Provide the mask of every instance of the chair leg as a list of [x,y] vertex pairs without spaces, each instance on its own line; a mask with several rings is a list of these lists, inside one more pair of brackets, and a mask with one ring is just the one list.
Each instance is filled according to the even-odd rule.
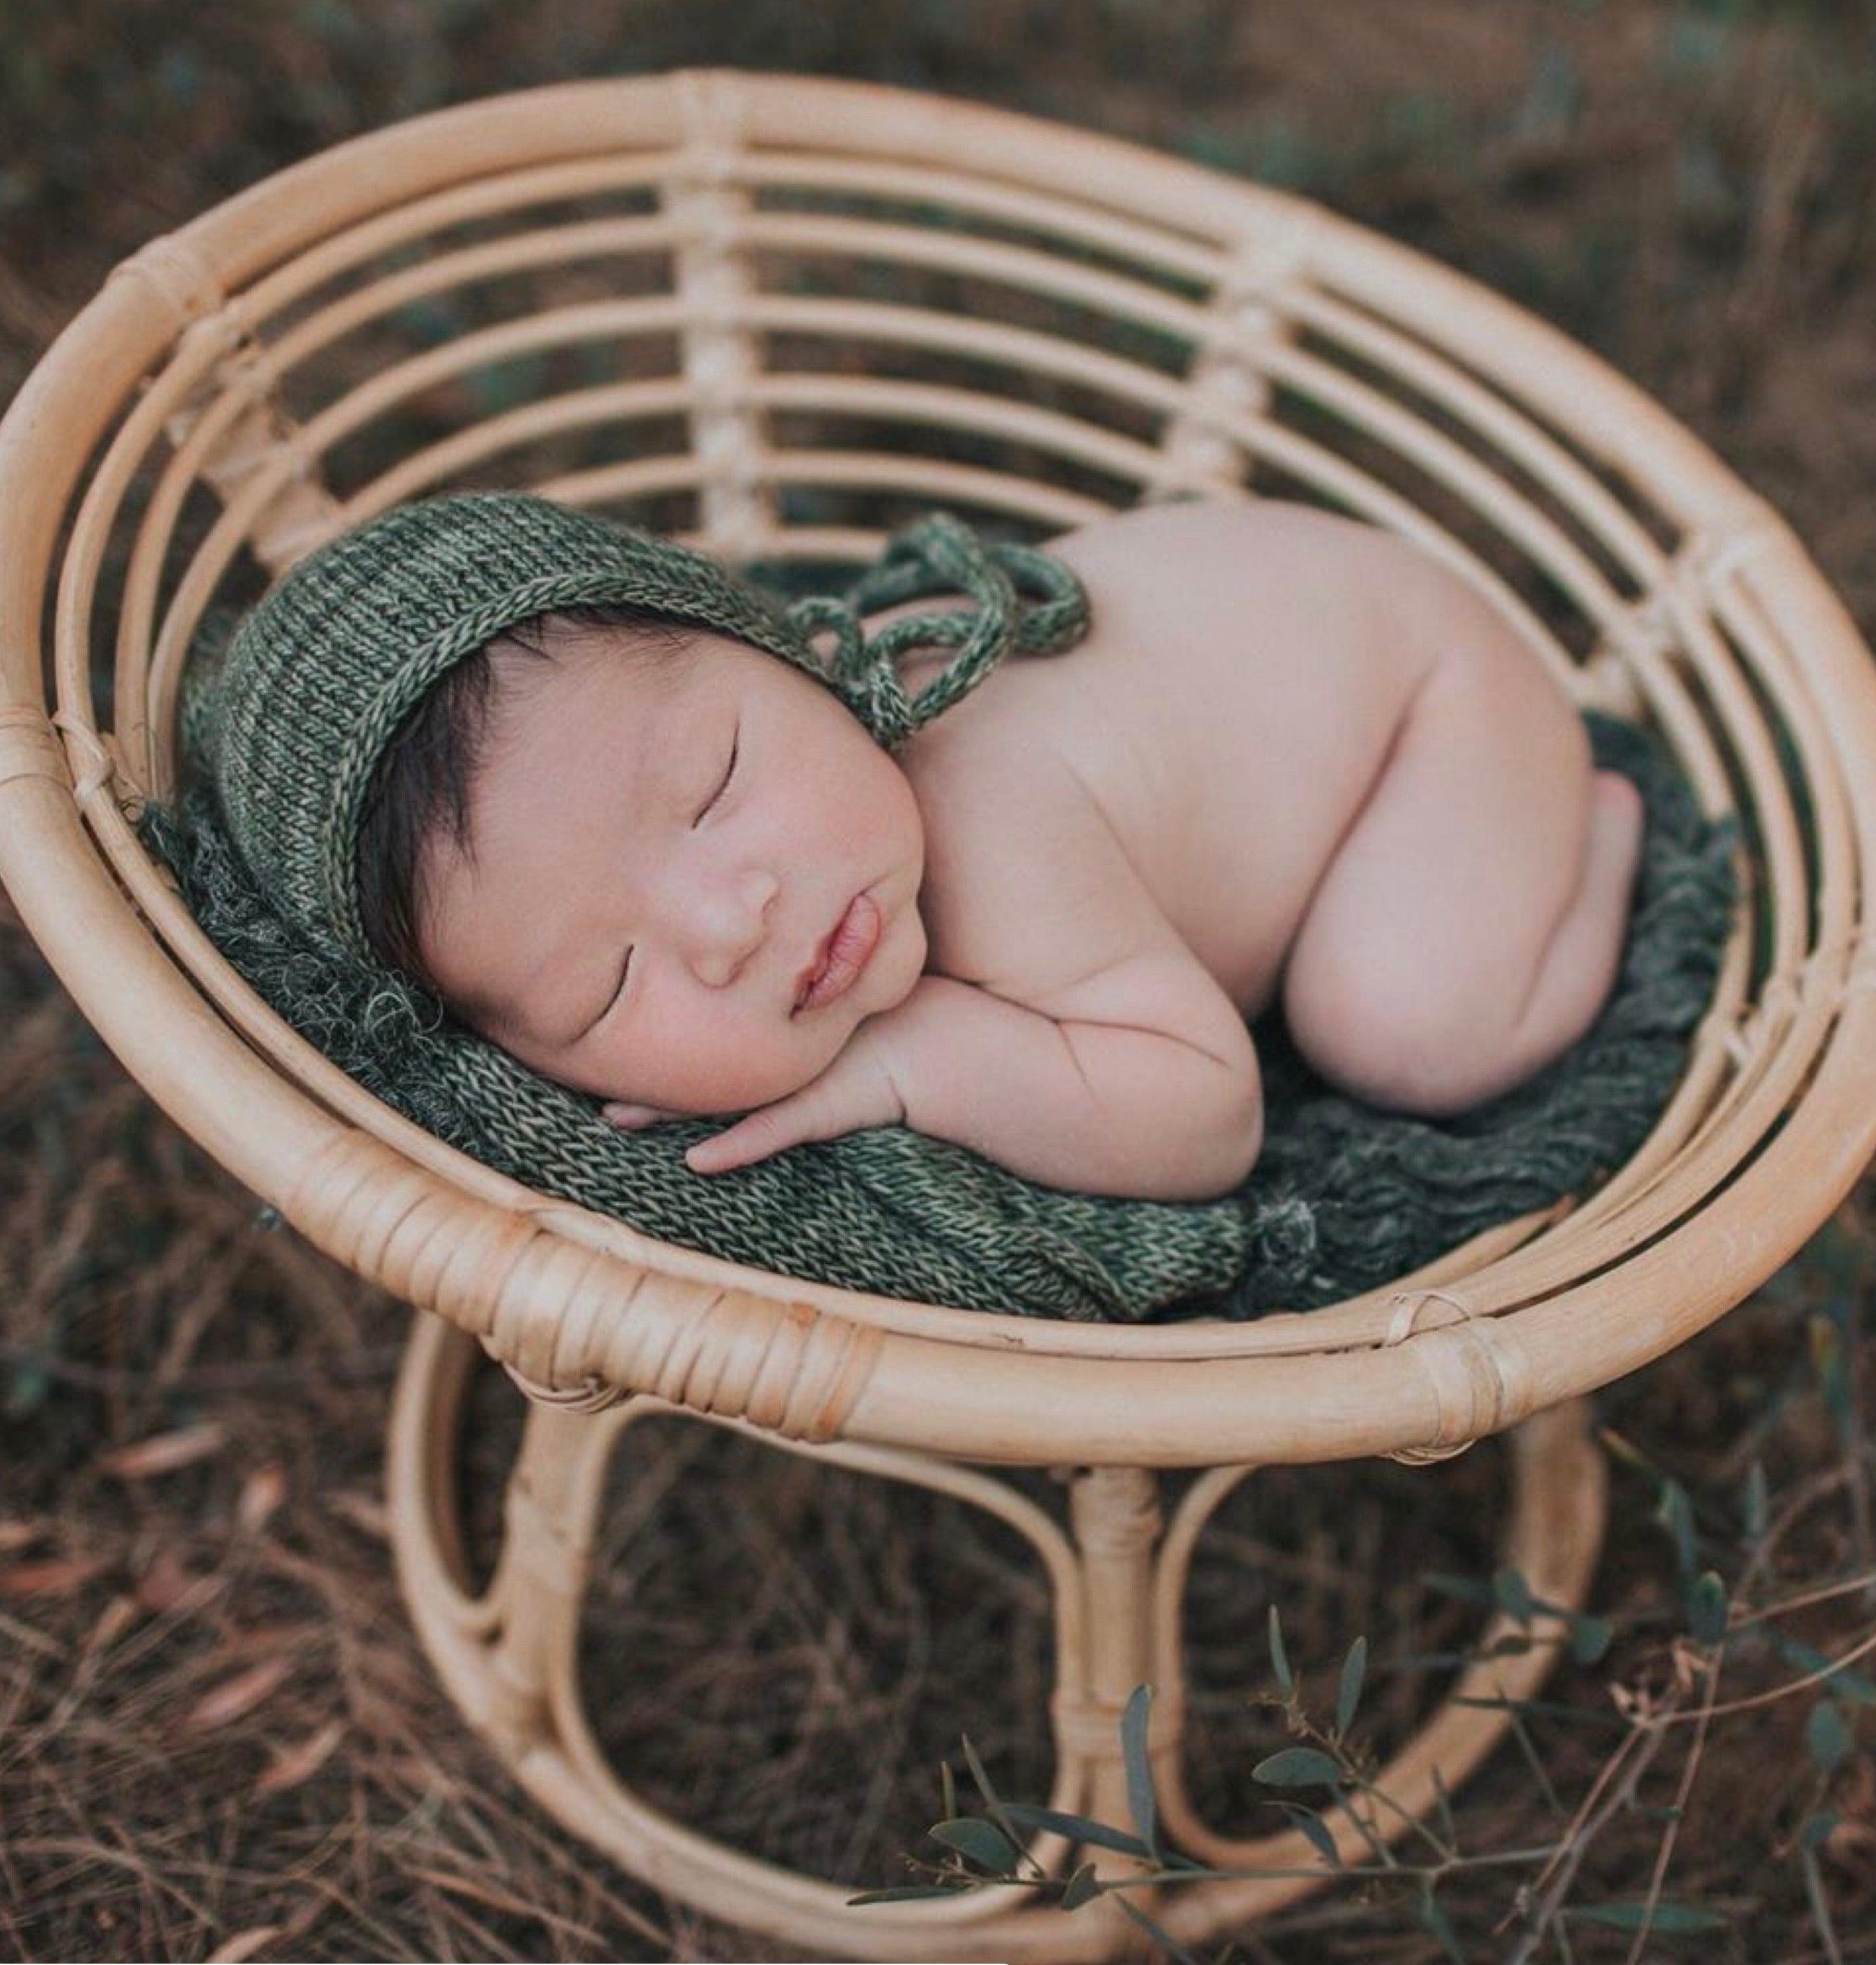
[[[487,1590],[475,1595],[468,1581],[449,1468],[474,1342],[436,1318],[418,1318],[393,1405],[388,1472],[394,1542],[417,1633],[457,1703],[523,1784],[562,1823],[659,1889],[728,1922],[770,1932],[822,1954],[877,1960],[999,1960],[1029,1965],[1086,1965],[1139,1954],[1143,1937],[1111,1892],[1070,1914],[1031,1896],[989,1890],[938,1900],[850,1908],[853,1889],[756,1860],[671,1819],[621,1784],[590,1732],[581,1701],[575,1662],[580,1611],[607,1465],[621,1431],[649,1413],[701,1418],[645,1397],[597,1413],[534,1407],[509,1487],[503,1553]],[[1128,1696],[1141,1682],[1156,1691],[1147,1743],[1162,1831],[1183,1853],[1212,1864],[1314,1872],[1130,1888],[1125,1897],[1185,1944],[1218,1934],[1319,1887],[1332,1876],[1298,1832],[1248,1842],[1219,1836],[1199,1819],[1184,1794],[1178,1754],[1183,1702],[1179,1609],[1193,1544],[1205,1518],[1247,1468],[1218,1469],[1192,1485],[1163,1535],[1155,1475],[1132,1467],[1080,1467],[1069,1475],[1071,1539],[1045,1510],[986,1472],[896,1449],[777,1440],[739,1422],[713,1421],[803,1456],[948,1493],[994,1513],[1028,1538],[1050,1574],[1057,1624],[1054,1717],[1059,1756],[1050,1806],[1125,1829],[1133,1825],[1118,1729]],[[1587,1439],[1584,1401],[1528,1420],[1515,1434],[1516,1500],[1505,1551],[1543,1598],[1566,1609],[1581,1604],[1603,1526],[1602,1464]],[[1375,1836],[1392,1842],[1435,1805],[1434,1767],[1450,1793],[1485,1755],[1509,1725],[1505,1706],[1460,1706],[1461,1699],[1529,1697],[1553,1662],[1562,1625],[1540,1619],[1538,1643],[1524,1655],[1486,1660],[1461,1674],[1446,1705],[1376,1778],[1402,1812],[1372,1820]],[[1085,1855],[1106,1878],[1142,1867],[1125,1856],[1044,1832],[1028,1845],[1037,1874],[1063,1878]],[[1343,1822],[1352,1856],[1361,1846],[1358,1830]]]

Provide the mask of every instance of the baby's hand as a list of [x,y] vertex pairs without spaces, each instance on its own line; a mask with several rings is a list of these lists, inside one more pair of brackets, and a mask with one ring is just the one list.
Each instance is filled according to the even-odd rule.
[[668,1112],[652,1106],[619,1101],[606,1102],[601,1108],[602,1116],[610,1124],[622,1130],[639,1130],[668,1118],[690,1116]]
[[904,1123],[906,1108],[890,1071],[888,1043],[877,1027],[889,1020],[878,1016],[862,1024],[821,1075],[789,1096],[757,1109],[718,1134],[689,1148],[684,1158],[691,1170],[702,1173],[722,1172],[765,1157],[794,1144],[832,1138],[867,1127]]

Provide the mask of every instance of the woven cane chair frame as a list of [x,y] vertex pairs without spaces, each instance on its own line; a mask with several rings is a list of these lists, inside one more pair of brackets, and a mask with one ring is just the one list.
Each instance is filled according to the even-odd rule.
[[[906,90],[732,70],[557,85],[443,111],[348,143],[261,182],[127,259],[44,356],[0,428],[0,873],[29,929],[88,1018],[170,1117],[314,1244],[391,1291],[462,1327],[543,1396],[593,1405],[638,1392],[804,1442],[843,1440],[993,1462],[1183,1465],[1443,1453],[1627,1372],[1689,1338],[1756,1287],[1819,1227],[1876,1149],[1876,667],[1852,622],[1786,526],[1656,404],[1575,344],[1472,283],[1305,202],[1096,136]],[[339,526],[475,473],[633,518],[658,498],[689,500],[680,535],[730,560],[864,559],[889,527],[789,518],[789,500],[870,493],[1050,532],[1147,497],[1311,494],[1419,539],[1486,593],[1576,699],[1639,718],[1666,738],[1708,812],[1743,814],[1747,899],[1678,1092],[1641,1150],[1591,1198],[1500,1227],[1394,1286],[1306,1314],[1137,1329],[985,1315],[787,1278],[674,1246],[508,1179],[443,1145],[368,1095],[286,1028],[209,944],[133,830],[140,800],[172,787],[174,709],[184,651],[231,571],[281,569]],[[476,285],[523,276],[600,281],[600,297],[558,300],[424,346],[419,324]],[[338,491],[335,453],[413,403],[447,431]],[[570,359],[619,371],[516,402],[486,384],[503,362]],[[321,356],[349,336],[388,349],[367,377],[319,394]],[[781,433],[840,416],[900,433],[938,454]],[[533,475],[517,459],[586,437],[603,448]],[[788,338],[832,352],[819,367],[768,359]],[[877,298],[888,276],[964,302]]]

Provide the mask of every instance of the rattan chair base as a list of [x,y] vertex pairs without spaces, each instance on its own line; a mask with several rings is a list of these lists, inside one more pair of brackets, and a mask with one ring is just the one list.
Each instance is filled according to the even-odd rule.
[[[881,1877],[842,1886],[758,1860],[681,1825],[622,1785],[587,1725],[576,1666],[580,1620],[607,1462],[623,1431],[648,1413],[697,1415],[647,1397],[595,1413],[533,1404],[508,1487],[503,1552],[485,1590],[470,1587],[454,1473],[464,1391],[478,1347],[451,1326],[419,1318],[396,1391],[389,1442],[391,1521],[401,1575],[416,1630],[455,1702],[523,1785],[565,1825],[647,1883],[713,1915],[825,1953],[871,1960],[989,1959],[1052,1965],[1118,1957],[1138,1947],[1141,1933],[1108,1897],[1068,1914],[1039,1898],[989,1890],[948,1901],[850,1907],[845,1899]],[[1070,1475],[1071,1533],[993,1473],[908,1452],[786,1441],[739,1421],[713,1420],[787,1452],[948,1494],[991,1510],[1028,1538],[1050,1574],[1057,1625],[1053,1807],[1125,1828],[1130,1822],[1118,1722],[1128,1692],[1142,1681],[1155,1687],[1150,1747],[1162,1824],[1181,1852],[1234,1876],[1126,1893],[1183,1943],[1210,1939],[1310,1893],[1334,1875],[1298,1831],[1248,1840],[1219,1835],[1197,1817],[1179,1774],[1183,1706],[1179,1605],[1193,1545],[1206,1520],[1251,1466],[1219,1468],[1202,1477],[1163,1522],[1154,1474],[1137,1467],[1079,1466]],[[1546,1605],[1574,1610],[1584,1600],[1606,1515],[1603,1461],[1587,1437],[1588,1401],[1577,1399],[1527,1421],[1512,1433],[1514,1480],[1502,1552]],[[1532,1697],[1553,1665],[1566,1627],[1560,1616],[1539,1615],[1529,1650],[1491,1658],[1491,1645],[1518,1629],[1501,1613],[1484,1635],[1482,1659],[1458,1675],[1444,1703],[1375,1779],[1398,1809],[1366,1810],[1368,1832],[1392,1844],[1437,1805],[1434,1770],[1450,1794],[1490,1754],[1510,1722],[1510,1702]],[[1089,1859],[1104,1875],[1125,1870],[1130,1859],[1043,1835],[1030,1848],[1043,1873],[1061,1879]],[[1354,1821],[1330,1816],[1343,1862],[1372,1859]]]

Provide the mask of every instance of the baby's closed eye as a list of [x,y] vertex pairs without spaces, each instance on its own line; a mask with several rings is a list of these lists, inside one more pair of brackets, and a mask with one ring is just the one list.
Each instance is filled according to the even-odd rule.
[[739,722],[732,738],[727,767],[716,790],[693,822],[693,828],[722,799],[735,774],[740,754],[741,728]]

